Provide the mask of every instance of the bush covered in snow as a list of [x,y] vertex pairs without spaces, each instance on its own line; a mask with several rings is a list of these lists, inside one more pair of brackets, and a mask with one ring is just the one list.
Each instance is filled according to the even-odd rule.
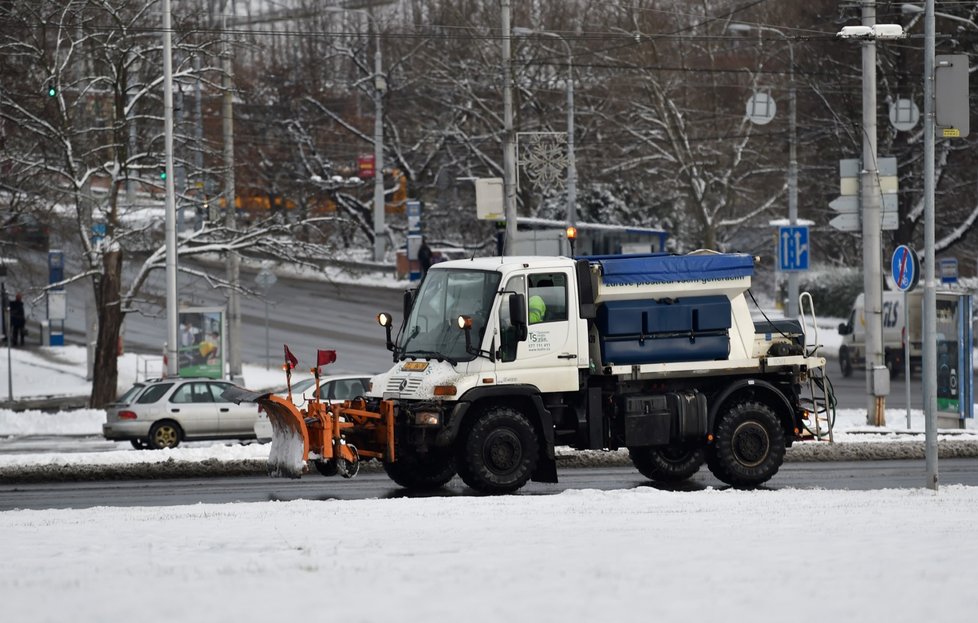
[[[816,304],[816,311],[819,316],[846,318],[849,314],[855,299],[863,290],[863,274],[861,270],[854,268],[818,266],[807,272],[800,273],[799,284],[799,292],[810,292]],[[787,279],[781,282],[781,292],[782,300],[786,300],[787,294]]]

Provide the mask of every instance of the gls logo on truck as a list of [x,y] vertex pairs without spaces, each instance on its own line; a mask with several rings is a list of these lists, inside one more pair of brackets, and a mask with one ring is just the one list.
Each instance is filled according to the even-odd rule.
[[900,304],[896,301],[888,301],[883,303],[883,326],[886,328],[891,328],[896,326],[899,320],[899,312]]

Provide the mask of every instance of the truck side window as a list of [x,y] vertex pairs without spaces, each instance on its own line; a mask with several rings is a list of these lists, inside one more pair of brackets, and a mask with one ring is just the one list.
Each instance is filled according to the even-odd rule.
[[529,325],[545,322],[567,321],[567,279],[565,273],[541,273],[528,276],[529,284],[527,299]]
[[501,296],[498,313],[499,321],[500,346],[498,355],[500,360],[504,362],[512,361],[516,359],[518,343],[518,333],[510,318],[509,300],[512,292],[525,294],[525,280],[523,276],[514,276],[507,283],[503,289],[506,293]]

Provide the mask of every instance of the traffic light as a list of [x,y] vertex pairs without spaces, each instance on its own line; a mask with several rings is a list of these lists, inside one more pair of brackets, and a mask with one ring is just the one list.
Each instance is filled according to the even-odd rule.
[[165,169],[164,169],[160,171],[160,178],[162,181],[166,181],[167,177],[167,174]]
[[47,95],[50,97],[54,97],[56,96],[58,92],[56,87],[52,85],[47,88]]

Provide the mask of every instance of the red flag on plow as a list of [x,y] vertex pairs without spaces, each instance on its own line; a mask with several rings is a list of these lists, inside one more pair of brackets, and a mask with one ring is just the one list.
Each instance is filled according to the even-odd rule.
[[288,367],[288,370],[294,369],[298,365],[298,360],[290,350],[287,345],[283,345],[284,347],[284,351],[285,361]]
[[317,368],[335,362],[337,358],[335,350],[317,350]]

